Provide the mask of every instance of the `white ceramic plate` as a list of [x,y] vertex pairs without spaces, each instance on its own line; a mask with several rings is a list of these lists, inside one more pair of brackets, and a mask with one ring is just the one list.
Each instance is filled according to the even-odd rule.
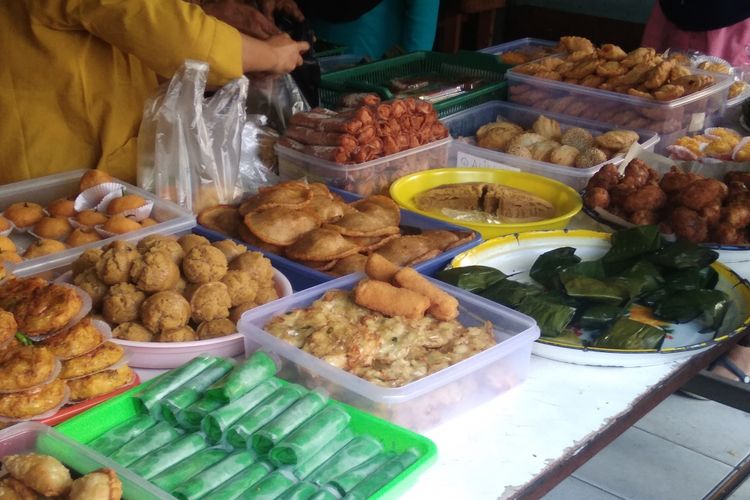
[[[719,282],[716,288],[730,295],[731,305],[720,331],[714,339],[713,333],[701,334],[693,323],[672,326],[660,350],[620,350],[585,347],[561,342],[551,338],[541,338],[534,344],[533,353],[542,357],[575,364],[630,367],[656,365],[688,357],[742,332],[750,322],[750,287],[746,281],[722,264],[714,262],[713,266],[719,274]],[[535,260],[544,252],[568,245],[577,249],[576,254],[585,261],[597,259],[604,255],[610,246],[610,234],[583,230],[559,230],[522,233],[493,239],[455,257],[452,262],[452,267],[479,265],[494,267],[520,281],[531,281],[528,272]]]

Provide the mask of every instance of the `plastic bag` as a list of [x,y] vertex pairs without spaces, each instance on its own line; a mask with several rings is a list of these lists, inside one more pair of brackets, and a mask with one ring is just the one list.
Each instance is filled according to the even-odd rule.
[[290,74],[277,77],[269,77],[253,79],[250,83],[247,102],[247,114],[264,115],[268,117],[268,124],[273,128],[281,133],[286,129],[289,120],[292,115],[304,111],[309,111],[311,108]]
[[278,175],[278,160],[274,148],[279,136],[277,132],[267,125],[269,119],[264,115],[249,115],[242,131],[242,142],[237,190],[235,198],[240,198],[255,194],[262,187],[276,184],[281,181]]
[[166,86],[160,87],[159,92],[146,102],[138,139],[138,183],[141,187],[197,213],[209,206],[236,202],[242,132],[245,121],[245,103],[248,91],[248,80],[244,77],[233,80],[208,99],[203,99],[209,67],[205,62],[187,60]]

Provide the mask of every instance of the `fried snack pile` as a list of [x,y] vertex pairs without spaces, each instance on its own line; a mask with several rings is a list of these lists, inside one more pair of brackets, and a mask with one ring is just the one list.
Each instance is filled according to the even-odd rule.
[[[698,63],[697,68],[702,70],[707,71],[729,75],[732,74],[732,67],[726,64],[709,60]],[[747,83],[741,80],[735,80],[729,88],[728,97],[730,100],[738,96],[747,89]]]
[[198,218],[199,224],[237,238],[264,251],[284,256],[317,270],[338,276],[362,271],[368,254],[377,253],[400,265],[412,265],[434,257],[473,238],[473,234],[443,230],[424,231],[420,234],[403,234],[400,225],[400,211],[396,203],[386,196],[374,195],[348,204],[329,191],[325,184],[290,181],[260,191],[238,207],[218,206],[203,211]]
[[113,329],[113,336],[125,340],[147,342],[184,342],[208,339],[236,333],[236,323],[244,311],[278,298],[274,280],[274,271],[269,260],[257,252],[247,252],[246,246],[227,240],[211,243],[203,237],[191,234],[176,238],[159,235],[151,235],[139,241],[136,246],[123,241],[117,241],[100,249],[86,250],[72,266],[73,283],[88,292],[92,299],[94,309]]
[[0,498],[15,499],[34,499],[40,496],[71,500],[119,500],[122,495],[122,484],[114,471],[106,468],[97,470],[73,480],[69,469],[53,456],[30,453],[23,455],[10,455],[3,457],[0,461],[9,475],[0,479]]
[[600,164],[625,151],[639,139],[638,133],[628,130],[613,130],[599,135],[595,137],[584,128],[572,127],[563,131],[558,121],[540,115],[529,130],[509,121],[500,120],[486,124],[479,128],[476,133],[477,144],[481,147],[504,152],[524,158],[577,168],[588,168]]
[[32,234],[37,239],[21,253],[12,239],[8,236],[0,236],[0,261],[5,262],[18,263],[24,260],[42,257],[100,240],[113,234],[122,234],[158,223],[150,217],[136,217],[132,214],[138,209],[147,206],[148,202],[140,196],[129,194],[115,198],[108,204],[79,212],[75,208],[75,198],[85,191],[115,181],[110,175],[100,170],[89,170],[81,178],[78,191],[65,198],[54,200],[45,207],[34,202],[16,202],[5,208],[0,220],[0,232],[11,229]]
[[513,50],[506,51],[498,54],[498,58],[504,63],[514,65],[522,64],[542,58],[559,52],[564,49],[558,46],[535,45],[531,44],[530,45]]
[[723,161],[750,161],[750,138],[742,136],[734,130],[720,127],[707,128],[702,135],[684,136],[677,139],[674,144],[667,147],[671,158],[682,160],[699,160],[707,158],[711,158]]
[[361,280],[353,291],[332,290],[306,308],[294,310],[272,319],[265,327],[266,331],[338,367],[376,384],[388,387],[400,387],[461,361],[496,344],[491,322],[479,327],[465,327],[458,322],[458,301],[409,267],[402,268],[377,255],[372,255],[365,266],[370,278]]
[[585,206],[594,209],[603,209],[636,225],[659,224],[662,232],[666,234],[674,234],[695,243],[712,242],[727,245],[748,244],[748,227],[750,220],[750,175],[742,172],[728,172],[723,182],[691,173],[686,173],[675,167],[661,177],[643,161],[634,158],[627,166],[622,177],[614,165],[607,165],[594,175],[588,183],[584,197]]

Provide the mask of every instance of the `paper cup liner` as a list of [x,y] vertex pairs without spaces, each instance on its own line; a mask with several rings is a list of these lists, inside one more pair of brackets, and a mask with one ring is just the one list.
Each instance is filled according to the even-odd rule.
[[82,300],[82,305],[80,310],[67,324],[60,328],[40,335],[32,336],[28,337],[34,341],[39,341],[49,338],[70,328],[79,322],[91,312],[92,306],[91,297],[83,290],[76,286],[63,282],[52,282],[55,284],[73,289]]
[[64,378],[63,380],[67,381],[76,380],[83,378],[102,372],[110,370],[114,370],[119,368],[129,363],[131,357],[129,352],[126,349],[122,357],[114,363],[106,367],[81,375],[74,377]]
[[121,385],[112,389],[106,393],[101,394],[94,396],[90,398],[78,399],[74,399],[69,397],[68,404],[76,403],[80,403],[86,401],[90,399],[99,398],[105,396],[114,392],[126,386],[134,383],[136,379],[136,375],[134,371],[133,374],[129,380]]
[[6,221],[9,225],[8,229],[6,229],[2,231],[0,231],[0,236],[8,236],[15,230],[15,226],[11,220],[7,219],[0,212],[0,218]]
[[77,357],[85,355],[96,349],[104,343],[112,339],[112,331],[108,324],[105,321],[92,319],[90,324],[100,332],[102,336],[102,340],[100,343],[88,350],[77,354],[78,355],[65,357],[58,356],[59,359],[65,361]]
[[118,213],[120,215],[127,216],[125,217],[131,216],[137,221],[141,221],[149,217],[154,206],[154,202],[148,199],[145,204],[141,206],[136,208],[123,211]]
[[33,386],[28,387],[20,389],[8,390],[0,390],[0,394],[9,394],[21,392],[29,391],[48,384],[57,379],[60,373],[62,368],[62,364],[59,359],[55,359],[55,365],[49,377],[42,382]]
[[15,423],[36,420],[43,420],[51,417],[57,413],[61,408],[69,402],[70,398],[70,389],[66,386],[64,390],[64,394],[62,400],[55,406],[45,412],[31,417],[21,418],[12,418],[0,416],[0,423]]
[[121,196],[125,188],[123,185],[112,182],[107,183],[103,183],[92,187],[80,193],[74,200],[74,209],[78,212],[95,209],[100,205],[105,198],[113,193],[119,193],[117,197]]
[[94,209],[98,212],[107,213],[107,209],[111,201],[112,201],[123,196],[123,191],[113,191],[104,196],[100,202],[96,205]]
[[94,228],[97,233],[104,238],[108,238],[118,236],[120,236],[120,233],[114,233],[103,229],[103,225],[98,225],[94,226]]
[[[692,58],[695,69],[697,69],[700,64],[704,62],[709,62],[717,64],[722,64],[730,69],[729,75],[735,75],[736,71],[734,67],[726,60],[719,57],[705,54],[701,54],[696,56]],[[727,74],[725,73],[719,73],[722,74]]]
[[[743,150],[750,142],[750,137],[744,137],[735,147],[732,153],[731,158],[733,161],[743,161],[741,160],[737,160],[736,158],[739,152]],[[748,146],[748,149],[750,149],[750,146]]]
[[680,145],[669,145],[666,149],[670,154],[671,159],[691,161],[697,160],[700,158],[696,153],[685,147]]

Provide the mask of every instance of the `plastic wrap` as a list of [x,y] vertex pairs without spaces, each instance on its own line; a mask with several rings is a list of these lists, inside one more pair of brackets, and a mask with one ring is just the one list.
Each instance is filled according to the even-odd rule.
[[290,74],[273,78],[260,78],[251,80],[247,101],[247,113],[264,115],[268,117],[270,126],[283,133],[289,123],[291,116],[297,113],[310,110],[310,106]]
[[235,198],[240,199],[245,196],[255,194],[262,187],[273,185],[279,182],[278,171],[278,160],[274,147],[279,138],[278,132],[268,126],[268,118],[263,115],[249,115],[243,128],[238,180],[235,193]]

